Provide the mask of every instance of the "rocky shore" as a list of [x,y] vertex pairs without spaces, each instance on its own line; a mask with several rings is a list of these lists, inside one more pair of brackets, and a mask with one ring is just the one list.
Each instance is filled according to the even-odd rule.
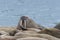
[[[21,18],[18,23],[18,26],[12,27],[5,27],[1,26],[0,29],[0,40],[60,40],[60,29],[56,28],[57,26],[54,28],[46,28],[40,25],[39,25],[36,23],[31,19],[25,16],[21,17]],[[59,27],[60,27],[60,26],[59,25]]]
[[[53,28],[41,30],[40,29],[32,28],[28,28],[28,30],[22,31],[23,30],[18,30],[14,27],[6,27],[4,28],[0,27],[0,40],[60,40],[60,30],[54,28],[52,29]],[[56,32],[56,30],[57,30],[57,31]],[[52,34],[52,32],[53,32],[53,33]]]

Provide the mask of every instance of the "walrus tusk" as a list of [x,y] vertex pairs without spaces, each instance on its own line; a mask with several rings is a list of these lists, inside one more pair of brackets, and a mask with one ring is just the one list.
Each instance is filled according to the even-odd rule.
[[22,26],[22,20],[20,20],[19,24],[20,22],[20,26]]
[[27,28],[26,25],[26,20],[24,20],[24,28],[26,29]]
[[20,20],[20,27],[24,29],[26,29],[26,20]]

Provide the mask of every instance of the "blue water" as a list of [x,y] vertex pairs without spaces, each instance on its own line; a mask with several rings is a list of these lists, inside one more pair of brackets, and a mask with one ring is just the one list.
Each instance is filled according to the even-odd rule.
[[18,22],[20,17],[24,15],[28,16],[33,19],[36,23],[40,24],[46,27],[53,27],[57,24],[54,24],[60,22],[60,0],[0,0],[0,25],[5,26],[16,26]]

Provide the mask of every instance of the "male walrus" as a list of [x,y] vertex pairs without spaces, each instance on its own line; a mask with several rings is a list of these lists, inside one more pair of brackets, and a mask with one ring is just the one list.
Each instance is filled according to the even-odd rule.
[[17,28],[17,29],[21,30],[19,29],[26,30],[28,29],[26,28],[33,28],[44,29],[44,27],[40,25],[39,25],[33,21],[33,20],[26,16],[22,16],[19,21]]

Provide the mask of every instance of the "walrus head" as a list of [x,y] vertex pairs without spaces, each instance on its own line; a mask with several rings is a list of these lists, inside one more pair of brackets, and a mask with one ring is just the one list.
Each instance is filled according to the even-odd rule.
[[26,16],[22,16],[21,19],[24,20],[28,19],[28,17]]
[[19,29],[26,30],[27,30],[26,25],[26,20],[29,18],[27,16],[23,16],[19,19],[21,20],[19,21],[17,29],[18,29],[21,30]]

